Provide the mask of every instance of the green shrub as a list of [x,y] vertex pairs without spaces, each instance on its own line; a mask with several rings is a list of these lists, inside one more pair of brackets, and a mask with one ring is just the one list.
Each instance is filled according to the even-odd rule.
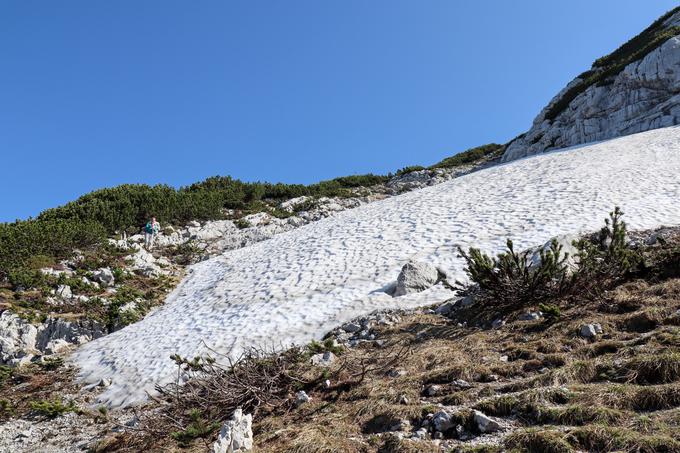
[[492,157],[501,156],[506,146],[504,145],[492,143],[473,148],[467,150],[446,158],[430,167],[431,168],[448,168],[460,166],[472,163],[480,160],[486,157]]
[[0,386],[13,377],[14,369],[8,366],[4,365],[0,365]]
[[215,430],[219,428],[219,423],[213,422],[212,423],[205,421],[202,417],[201,412],[197,409],[192,409],[189,415],[190,422],[184,430],[178,431],[171,433],[171,437],[177,441],[182,446],[187,446],[195,439],[205,437],[211,435]]
[[15,281],[35,280],[35,274],[29,278],[29,272],[34,270],[37,265],[46,260],[54,260],[66,258],[71,255],[74,249],[86,249],[100,244],[105,236],[105,230],[96,221],[73,219],[56,219],[52,220],[32,220],[10,223],[0,224],[0,278],[8,278],[13,271]]
[[[562,253],[562,247],[554,239],[547,250],[539,250],[540,260],[539,265],[531,265],[529,258],[533,251],[529,250],[519,253],[514,251],[512,240],[507,240],[507,251],[493,258],[475,248],[470,248],[467,253],[459,248],[459,252],[466,262],[466,272],[473,283],[477,284],[480,291],[477,297],[488,304],[503,305],[525,304],[543,301],[563,294],[605,289],[622,280],[636,267],[640,260],[639,254],[628,246],[626,236],[627,232],[625,222],[621,221],[622,212],[617,206],[606,221],[604,227],[593,237],[581,239],[574,244],[577,248],[577,268],[572,277],[568,275],[566,263],[569,254]],[[559,316],[559,307],[542,305],[548,316]]]
[[623,213],[617,206],[605,221],[605,226],[592,238],[584,238],[574,243],[578,249],[578,270],[576,275],[580,288],[587,288],[597,285],[601,286],[614,283],[618,281],[634,268],[640,261],[640,255],[627,245],[627,228],[625,222],[621,221]]
[[507,251],[494,258],[490,257],[476,248],[470,248],[468,254],[459,248],[459,252],[466,262],[466,271],[471,281],[477,284],[480,290],[479,297],[484,299],[487,303],[502,305],[511,305],[519,303],[527,303],[553,297],[563,292],[567,281],[567,270],[566,261],[569,254],[563,254],[561,245],[553,240],[548,250],[539,250],[540,258],[540,263],[532,266],[529,260],[531,249],[521,253],[515,252],[512,240],[506,240]]
[[34,401],[30,403],[31,409],[37,413],[46,417],[51,418],[63,415],[69,412],[79,412],[74,402],[70,401],[68,404],[64,404],[62,400],[51,400],[46,400]]
[[417,171],[425,170],[425,167],[418,165],[414,165],[416,166],[408,166],[397,170],[394,176],[399,176]]
[[539,305],[539,310],[542,312],[546,319],[551,320],[558,320],[561,316],[561,311],[558,305],[541,303]]

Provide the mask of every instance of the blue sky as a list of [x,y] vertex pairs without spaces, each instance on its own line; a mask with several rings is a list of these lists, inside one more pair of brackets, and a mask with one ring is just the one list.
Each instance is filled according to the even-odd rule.
[[218,174],[253,180],[311,183],[336,176],[366,172],[385,173],[412,164],[430,164],[466,148],[490,142],[505,142],[528,128],[535,115],[558,90],[593,61],[623,43],[676,4],[672,1],[613,0],[554,2],[537,1],[342,0],[145,1],[7,0],[0,2],[0,149],[3,172],[0,178],[0,222],[29,217],[95,189],[125,183],[165,183],[178,187]]

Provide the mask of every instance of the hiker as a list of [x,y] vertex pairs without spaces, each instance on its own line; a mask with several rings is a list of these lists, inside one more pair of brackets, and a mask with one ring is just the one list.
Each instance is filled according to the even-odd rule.
[[144,229],[145,235],[145,246],[147,250],[151,250],[153,247],[155,237],[160,230],[160,225],[154,216],[146,225]]

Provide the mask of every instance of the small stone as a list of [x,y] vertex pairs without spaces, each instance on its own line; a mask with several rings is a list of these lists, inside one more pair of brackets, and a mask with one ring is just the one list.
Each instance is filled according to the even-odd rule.
[[301,405],[305,404],[311,401],[312,398],[304,391],[302,390],[296,393],[296,405],[300,406]]
[[468,382],[462,379],[457,379],[452,382],[452,385],[459,388],[460,389],[467,389],[472,387],[472,385]]
[[407,405],[411,402],[410,401],[405,395],[400,395],[399,400],[399,404],[406,405]]
[[429,385],[425,390],[425,394],[428,396],[435,396],[441,392],[441,386],[437,385]]
[[428,263],[410,261],[402,267],[401,271],[398,277],[394,296],[397,297],[426,290],[436,284],[439,278],[439,273],[436,267]]
[[495,432],[500,430],[501,428],[500,424],[488,417],[483,413],[478,411],[474,411],[474,420],[478,428],[481,433],[490,433]]
[[440,432],[444,432],[454,427],[454,425],[451,420],[451,415],[444,411],[440,411],[435,413],[433,417],[432,422],[435,430]]
[[465,297],[459,301],[461,307],[465,308],[470,306],[473,305],[474,301],[474,298],[471,296],[467,296]]
[[92,276],[94,281],[100,284],[104,287],[109,287],[114,285],[115,279],[112,271],[108,268],[102,268],[93,272]]
[[428,433],[427,429],[423,428],[419,428],[421,429],[416,430],[413,436],[414,438],[421,439],[426,439],[428,434]]
[[69,285],[60,285],[57,287],[56,294],[58,296],[65,300],[70,300],[73,296],[72,291]]
[[503,362],[507,362],[509,361],[509,357],[507,355],[504,355],[500,356],[500,361]]
[[[582,325],[579,332],[582,337],[592,339],[590,338],[595,338],[597,335],[597,330],[594,324],[586,324]],[[602,330],[600,326],[600,331]]]
[[492,326],[493,329],[497,329],[505,325],[505,321],[501,319],[497,319],[493,321],[491,326]]
[[336,355],[329,351],[325,351],[327,352],[311,355],[310,361],[313,365],[323,367],[330,367],[336,359]]
[[530,312],[520,315],[518,319],[521,321],[532,321],[539,320],[541,317],[539,313],[533,312]]
[[361,326],[359,324],[352,322],[342,325],[341,329],[349,333],[353,333],[357,332],[361,330]]
[[452,313],[455,309],[456,303],[454,302],[445,302],[437,307],[434,311],[435,313],[443,316],[447,316]]
[[408,374],[406,370],[400,369],[393,369],[388,372],[388,377],[395,378],[397,378],[405,375]]

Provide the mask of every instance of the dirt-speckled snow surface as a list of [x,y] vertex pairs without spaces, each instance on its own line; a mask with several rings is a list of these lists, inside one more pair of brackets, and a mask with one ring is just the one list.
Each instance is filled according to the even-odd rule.
[[110,377],[113,383],[101,396],[103,401],[116,407],[142,401],[155,384],[173,379],[175,367],[169,356],[175,353],[190,357],[207,352],[205,345],[224,354],[235,354],[249,345],[301,343],[320,336],[338,324],[365,313],[385,307],[409,307],[441,300],[451,294],[439,286],[415,295],[392,298],[380,290],[395,281],[402,265],[413,258],[440,265],[452,278],[464,279],[463,262],[456,254],[456,246],[475,246],[491,252],[501,250],[507,237],[512,237],[519,249],[539,244],[558,234],[599,229],[603,219],[616,204],[622,207],[629,226],[638,229],[680,224],[680,128],[668,128],[638,134],[565,151],[537,156],[473,173],[448,182],[356,208],[253,245],[195,265],[191,273],[170,296],[163,307],[140,322],[83,346],[74,356],[87,383]]

